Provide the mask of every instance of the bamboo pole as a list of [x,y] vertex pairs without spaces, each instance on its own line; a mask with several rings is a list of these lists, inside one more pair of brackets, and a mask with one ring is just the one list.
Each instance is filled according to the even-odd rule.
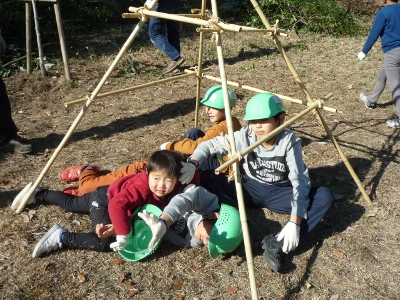
[[[228,84],[232,86],[238,87],[243,89],[253,91],[257,93],[264,93],[266,92],[273,93],[268,91],[252,87],[247,85],[243,85],[240,83],[233,82],[231,81],[227,81]],[[281,99],[290,101],[296,103],[308,106],[310,104],[309,102],[282,95],[275,93],[274,94],[276,95],[281,98]],[[221,79],[213,76],[207,75],[204,74],[203,77],[209,79],[219,82],[221,82]],[[333,113],[337,113],[337,109],[329,107],[323,106],[322,109]],[[328,100],[333,97],[333,93],[331,93],[321,99],[325,101]]]
[[21,201],[21,203],[15,213],[20,213],[23,208],[30,197],[34,192],[44,177],[62,149],[68,141],[70,137],[79,123],[85,113],[93,100],[98,94],[100,90],[120,60],[122,56],[130,45],[138,33],[140,29],[147,20],[146,16],[143,16],[125,43],[105,74],[96,88],[89,98],[83,106],[80,112],[75,120],[60,143],[35,182]]
[[[201,82],[203,71],[202,67],[203,61],[202,62],[203,56],[203,55],[204,33],[201,32],[199,36],[199,53],[198,57],[197,76],[196,96],[195,115],[195,126],[197,129],[198,125],[199,117],[200,97],[201,99],[200,90]],[[205,17],[206,5],[206,0],[202,0],[201,13],[201,17],[203,18]]]
[[54,8],[57,26],[59,37],[62,55],[63,59],[65,74],[67,82],[71,82],[71,78],[69,66],[65,40],[62,21],[61,16],[61,14],[59,6],[59,1],[57,0],[58,1],[54,4]]
[[42,47],[41,38],[40,32],[39,23],[36,6],[35,0],[32,0],[32,4],[34,16],[35,26],[36,33],[37,39],[38,48],[39,56],[39,63],[41,71],[42,76],[44,77],[47,75],[47,71],[44,64],[43,51]]
[[216,169],[214,173],[218,174],[226,168],[233,164],[235,162],[239,162],[241,158],[263,143],[269,140],[283,130],[289,127],[295,122],[302,117],[310,112],[319,108],[323,105],[323,101],[317,100],[308,107],[291,119],[287,121],[272,131],[264,137],[251,145],[241,152],[234,155],[226,162]]
[[[344,154],[340,146],[333,135],[319,111],[316,111],[316,115],[318,120],[323,126],[327,134],[331,140],[339,154],[344,163],[354,180],[368,204],[372,204],[370,198],[366,192],[364,187],[347,158]],[[313,103],[312,99],[309,93],[290,60],[276,35],[271,35],[271,37],[278,48],[290,70],[296,81],[308,100],[308,102]],[[260,17],[263,23],[268,30],[272,28],[261,9],[256,0],[251,0],[253,5]]]
[[[246,28],[242,27],[241,32],[260,32],[271,33],[276,32],[275,30],[271,29],[254,29]],[[199,32],[220,32],[221,30],[222,29],[214,28],[197,28],[196,31]],[[287,33],[284,33],[279,30],[277,32],[278,34],[283,36],[287,36]]]
[[[156,81],[132,87],[104,93],[96,95],[96,99],[107,97],[112,95],[116,95],[148,87],[167,82],[174,81],[187,77],[196,75],[196,71],[185,70],[186,74],[179,75],[167,78],[166,78]],[[64,103],[64,107],[69,107],[73,105],[79,104],[87,101],[87,97],[86,97],[76,100]]]
[[213,26],[221,28],[221,30],[233,32],[239,32],[242,30],[242,26],[231,24],[226,24],[218,21],[218,22],[204,20],[192,18],[185,17],[173,14],[151,11],[145,8],[129,7],[129,11],[136,13],[140,13],[146,16],[150,17],[154,17],[171,20],[175,21],[179,21],[191,24],[196,25],[207,27],[213,27]]
[[[139,20],[142,16],[142,14],[138,13],[123,13],[122,16],[124,18],[139,18]],[[177,14],[175,15],[191,18],[197,18],[202,19],[202,16],[198,14]],[[148,16],[150,17],[148,18],[156,18],[154,17]]]
[[[239,165],[236,161],[233,166],[234,172],[236,190],[241,223],[243,234],[247,264],[248,268],[251,291],[253,300],[257,300],[258,298],[254,269],[253,259],[246,212],[244,202]],[[231,143],[231,149],[233,156],[236,152],[236,147],[235,143],[233,125],[230,106],[224,60],[222,48],[221,33],[215,33],[218,58],[221,80],[222,78],[222,89],[223,93],[225,110],[228,132]],[[211,0],[213,17],[217,18],[218,17],[216,0]]]
[[31,3],[29,2],[25,2],[25,8],[26,38],[26,59],[27,57],[26,63],[27,75],[31,74],[32,70],[32,57],[31,59],[32,51],[32,44],[31,39],[32,35],[31,24],[32,20],[31,13]]

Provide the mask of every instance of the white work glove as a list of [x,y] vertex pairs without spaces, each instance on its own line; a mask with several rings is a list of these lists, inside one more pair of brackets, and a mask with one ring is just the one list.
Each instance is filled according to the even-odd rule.
[[292,250],[293,250],[297,247],[299,243],[300,231],[300,226],[295,223],[289,220],[280,233],[277,239],[279,241],[283,240],[283,242],[282,251],[287,254],[288,253]]
[[128,235],[117,235],[116,238],[116,242],[110,244],[110,248],[114,250],[114,251],[118,251],[124,249],[125,245],[126,247]]
[[160,146],[160,150],[166,150],[166,145],[170,143],[171,142],[166,142],[164,143]]
[[167,226],[165,222],[157,219],[155,215],[154,214],[150,214],[145,210],[144,209],[143,213],[139,212],[138,216],[143,219],[150,228],[152,232],[152,238],[149,243],[148,246],[149,249],[152,249],[157,242],[163,237],[167,230]]
[[189,192],[191,191],[197,187],[197,185],[193,183],[189,184],[183,189],[184,194],[185,192]]
[[362,51],[358,53],[358,56],[359,60],[364,60],[366,56]]
[[180,169],[181,176],[180,174],[179,180],[182,184],[186,184],[190,183],[194,176],[196,170],[196,166],[192,163],[181,162],[182,166],[181,171]]
[[0,29],[0,55],[4,54],[6,50],[7,49],[6,44],[1,34],[2,34]]

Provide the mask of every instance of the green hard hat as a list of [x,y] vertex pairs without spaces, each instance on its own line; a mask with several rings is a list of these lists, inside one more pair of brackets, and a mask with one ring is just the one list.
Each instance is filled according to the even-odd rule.
[[231,252],[237,248],[243,240],[243,237],[240,219],[239,211],[235,207],[225,204],[221,204],[221,208],[220,210],[218,219],[211,231],[210,236],[208,243],[208,247],[209,253],[212,258],[216,258],[219,254]]
[[284,107],[281,99],[277,96],[271,93],[261,93],[252,97],[248,102],[246,106],[246,111],[245,115],[243,119],[248,121],[251,120],[257,120],[266,119],[274,116],[281,112],[284,112]]
[[[224,100],[222,86],[220,85],[219,85],[209,88],[204,97],[200,102],[201,104],[214,108],[219,109],[223,109],[225,108],[224,104]],[[237,98],[235,93],[229,88],[228,89],[228,95],[229,99],[230,107],[235,107]]]
[[129,261],[137,261],[143,259],[148,256],[152,254],[158,247],[161,241],[161,239],[156,243],[152,249],[148,249],[148,245],[152,237],[152,232],[150,228],[143,219],[138,216],[138,212],[145,210],[150,214],[154,214],[157,218],[161,215],[162,211],[156,206],[151,204],[146,204],[135,211],[130,220],[131,227],[131,231],[128,236],[128,241],[124,249],[120,250],[119,253],[122,257]]

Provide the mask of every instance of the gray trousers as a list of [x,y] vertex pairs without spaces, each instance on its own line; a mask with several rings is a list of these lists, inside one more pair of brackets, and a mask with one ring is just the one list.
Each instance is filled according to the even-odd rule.
[[398,118],[400,118],[400,48],[396,48],[384,54],[384,65],[378,73],[377,77],[377,81],[373,90],[371,94],[367,96],[367,100],[371,103],[376,104],[381,94],[384,90],[387,82],[388,82],[389,88],[392,94],[392,99],[395,106]]

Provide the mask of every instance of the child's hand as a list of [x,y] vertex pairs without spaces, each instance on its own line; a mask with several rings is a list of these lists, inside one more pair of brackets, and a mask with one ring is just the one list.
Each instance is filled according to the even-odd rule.
[[97,224],[96,227],[96,234],[97,234],[99,238],[107,238],[115,234],[115,232],[114,228],[112,224],[105,225],[101,224]]
[[196,166],[194,163],[190,162],[182,162],[181,161],[182,167],[180,171],[181,175],[180,174],[179,180],[182,184],[186,184],[190,183],[194,176],[196,170]]
[[143,213],[139,212],[138,216],[143,219],[150,228],[152,232],[152,238],[149,243],[148,246],[149,249],[152,249],[157,242],[163,237],[167,230],[167,225],[165,220],[161,220],[156,218],[154,214],[150,214],[145,210],[144,209]]

